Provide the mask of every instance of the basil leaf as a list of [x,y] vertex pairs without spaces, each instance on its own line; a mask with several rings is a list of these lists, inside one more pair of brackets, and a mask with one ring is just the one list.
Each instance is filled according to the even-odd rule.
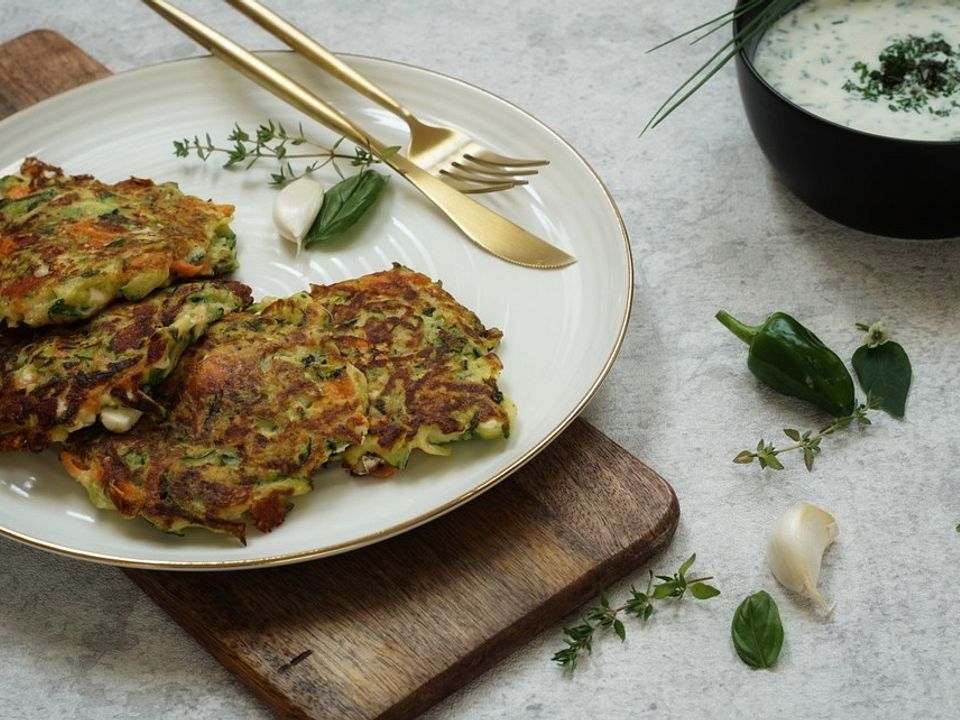
[[872,349],[865,345],[858,348],[854,354],[852,363],[860,385],[867,394],[878,398],[881,408],[894,417],[901,418],[905,415],[905,404],[912,377],[912,368],[908,357],[902,346],[895,342],[889,341]]
[[304,247],[308,247],[316,243],[325,241],[343,232],[355,224],[375,202],[386,184],[386,177],[372,170],[364,170],[358,174],[347,178],[333,186],[325,193],[320,211],[304,240]]
[[770,595],[763,590],[749,596],[740,604],[735,613],[732,624],[732,637],[737,654],[746,665],[756,668],[770,668],[775,664],[779,656],[783,641],[783,629],[777,605]]

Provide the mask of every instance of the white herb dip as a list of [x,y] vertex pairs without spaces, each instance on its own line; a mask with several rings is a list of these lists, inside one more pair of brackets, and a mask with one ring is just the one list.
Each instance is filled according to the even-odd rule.
[[[960,51],[960,0],[807,0],[776,21],[761,38],[752,62],[758,73],[783,96],[812,113],[839,124],[870,133],[907,139],[960,141],[960,108],[950,108],[945,116],[932,113],[925,107],[914,110],[892,110],[884,96],[872,102],[861,94],[843,89],[848,80],[859,84],[860,74],[853,69],[855,63],[862,62],[872,69],[880,69],[879,55],[886,47],[911,35],[926,38],[938,32],[955,52]],[[939,98],[937,108],[950,107],[950,99]],[[960,94],[954,94],[952,100],[960,100]]]

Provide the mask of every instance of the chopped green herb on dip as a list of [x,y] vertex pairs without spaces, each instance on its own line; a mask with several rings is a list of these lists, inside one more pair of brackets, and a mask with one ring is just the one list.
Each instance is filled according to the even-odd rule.
[[848,81],[843,88],[871,102],[885,102],[891,112],[928,112],[941,117],[948,117],[959,108],[960,70],[957,66],[954,50],[940,33],[934,33],[927,38],[911,36],[890,44],[879,56],[879,68],[872,68],[865,62],[857,62],[852,69],[860,74],[858,82]]
[[841,125],[879,135],[918,140],[960,141],[960,0],[806,0],[775,22],[763,35],[752,61],[759,74],[784,97],[814,114]]

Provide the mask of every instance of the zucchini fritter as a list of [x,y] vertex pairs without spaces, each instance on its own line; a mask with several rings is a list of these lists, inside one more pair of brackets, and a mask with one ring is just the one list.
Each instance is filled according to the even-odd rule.
[[385,476],[405,466],[414,447],[432,454],[448,454],[446,443],[475,436],[487,438],[507,437],[516,412],[497,385],[502,365],[495,352],[501,331],[484,327],[477,317],[427,277],[396,265],[392,270],[326,286],[271,303],[257,312],[234,313],[215,324],[202,340],[186,351],[177,368],[156,391],[156,400],[170,409],[165,419],[145,419],[126,435],[73,437],[60,455],[66,469],[85,487],[96,506],[117,509],[126,517],[141,516],[165,531],[178,532],[187,526],[200,526],[244,540],[248,516],[260,531],[268,532],[285,520],[288,498],[310,491],[312,477],[328,460],[341,458],[353,474]]
[[110,186],[88,176],[67,176],[59,169],[30,157],[24,161],[19,176],[0,177],[0,326],[65,324],[91,316],[116,299],[138,300],[177,277],[206,277],[228,272],[237,267],[234,235],[229,226],[234,206],[213,204],[181,193],[174,183],[155,184],[149,180],[132,178]]
[[169,375],[187,346],[198,339],[216,319],[250,304],[250,288],[235,282],[209,281],[187,283],[162,290],[139,303],[119,303],[80,324],[41,330],[20,330],[0,336],[0,451],[28,449],[37,451],[100,418],[105,425],[120,430],[143,411],[159,410],[146,391]]
[[67,470],[86,487],[93,502],[100,507],[115,508],[128,517],[141,516],[163,530],[177,532],[188,526],[200,526],[245,540],[247,514],[259,530],[268,532],[285,520],[288,498],[311,490],[311,478],[330,457],[361,441],[366,431],[366,383],[363,375],[341,357],[331,344],[318,309],[305,292],[273,303],[258,313],[239,313],[225,317],[185,354],[176,370],[158,391],[157,400],[170,406],[165,421],[143,421],[127,435],[94,437],[70,442],[60,456]]
[[508,437],[515,414],[514,404],[499,390],[497,381],[503,364],[493,352],[503,335],[498,329],[486,329],[476,315],[427,277],[395,264],[393,269],[326,286],[312,286],[312,296],[327,316],[334,342],[344,357],[366,374],[369,400],[369,432],[362,442],[348,447],[343,460],[353,474],[385,476],[405,466],[414,447],[430,454],[449,454],[447,443],[476,436],[486,439]]

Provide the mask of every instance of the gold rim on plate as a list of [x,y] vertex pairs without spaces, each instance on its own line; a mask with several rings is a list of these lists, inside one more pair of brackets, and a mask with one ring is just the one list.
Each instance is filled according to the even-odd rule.
[[[402,534],[459,507],[488,490],[523,466],[538,454],[572,423],[593,397],[607,376],[622,346],[632,309],[633,293],[633,258],[628,234],[620,212],[607,186],[580,152],[550,127],[531,113],[494,93],[466,81],[416,65],[372,56],[342,53],[346,57],[354,57],[413,69],[476,91],[502,102],[530,120],[572,152],[599,186],[618,222],[626,254],[627,285],[626,300],[616,340],[596,379],[567,415],[542,439],[508,466],[459,496],[431,510],[404,522],[351,540],[304,551],[251,559],[218,561],[184,561],[140,560],[79,550],[43,541],[0,526],[0,534],[30,546],[73,558],[130,568],[165,570],[224,570],[264,568],[314,560],[357,549]],[[153,67],[200,59],[212,56],[197,56],[147,65],[129,70],[74,88],[54,97],[70,94],[127,74]],[[263,53],[292,54],[291,51],[277,50]],[[23,110],[42,106],[44,100]]]

